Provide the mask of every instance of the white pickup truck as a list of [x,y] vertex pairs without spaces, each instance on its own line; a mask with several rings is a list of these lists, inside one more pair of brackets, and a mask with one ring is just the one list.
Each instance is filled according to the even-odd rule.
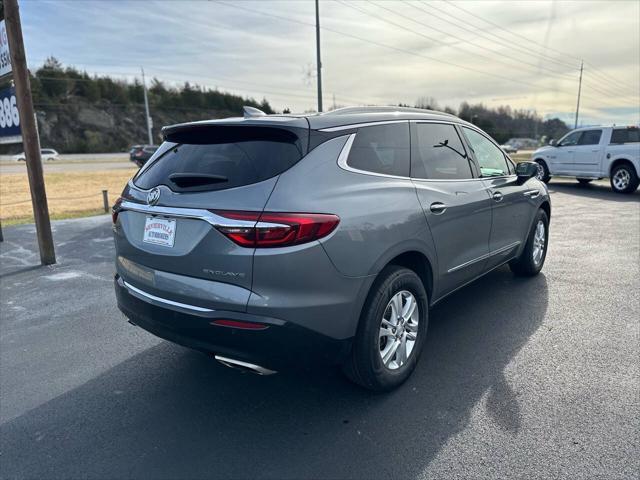
[[613,191],[620,193],[633,193],[640,183],[640,128],[636,126],[626,127],[586,127],[573,130],[556,142],[552,140],[549,145],[538,149],[533,153],[531,160],[538,163],[538,179],[548,182],[552,176],[576,177],[579,183],[585,184],[595,179],[609,178]]

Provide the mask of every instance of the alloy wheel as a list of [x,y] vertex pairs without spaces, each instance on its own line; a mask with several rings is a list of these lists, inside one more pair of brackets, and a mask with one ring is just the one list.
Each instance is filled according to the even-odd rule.
[[622,168],[617,170],[613,177],[613,184],[617,190],[623,190],[628,187],[631,180],[631,176],[627,170]]
[[534,235],[533,244],[533,254],[532,252],[533,261],[536,266],[540,265],[544,254],[546,241],[545,230],[545,226],[542,220],[537,223]]
[[407,290],[402,290],[392,297],[384,311],[379,330],[379,353],[385,367],[391,370],[396,370],[407,363],[414,349],[417,340],[419,319],[419,308],[415,296]]

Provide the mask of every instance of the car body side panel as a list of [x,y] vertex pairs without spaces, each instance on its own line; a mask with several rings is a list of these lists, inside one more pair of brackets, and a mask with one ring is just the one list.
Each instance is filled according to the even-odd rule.
[[[502,200],[498,202],[492,200],[492,220],[491,235],[489,243],[489,253],[500,251],[502,253],[492,255],[488,260],[486,268],[492,268],[498,264],[503,263],[504,259],[519,250],[521,244],[525,243],[529,225],[535,211],[531,204],[532,196],[538,196],[544,193],[544,189],[538,185],[538,180],[519,185],[516,175],[506,176],[507,177],[489,178],[483,180],[490,193],[498,192],[502,194]],[[533,193],[537,189],[537,194]]]
[[319,146],[293,168],[282,174],[265,208],[268,211],[293,211],[337,214],[340,218],[340,224],[335,232],[320,241],[336,268],[346,276],[359,277],[378,274],[381,267],[379,260],[388,256],[389,252],[395,252],[396,246],[402,241],[414,243],[416,249],[432,260],[435,256],[431,237],[415,193],[415,188],[410,179],[358,173],[345,170],[335,164],[347,137],[343,136],[328,141]]

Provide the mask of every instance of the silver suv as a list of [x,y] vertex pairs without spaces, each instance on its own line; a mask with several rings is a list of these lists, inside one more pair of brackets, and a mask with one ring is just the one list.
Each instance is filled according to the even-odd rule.
[[350,379],[372,390],[389,390],[401,384],[413,371],[425,342],[430,307],[459,288],[506,262],[517,275],[537,275],[545,261],[550,213],[549,197],[545,184],[536,179],[537,165],[526,161],[516,166],[496,143],[477,127],[448,114],[415,109],[373,107],[345,109],[314,115],[266,115],[248,108],[244,117],[176,125],[163,128],[164,143],[127,186],[113,209],[117,272],[115,281],[118,305],[131,322],[160,337],[212,354],[222,363],[264,374],[309,363],[340,364]]

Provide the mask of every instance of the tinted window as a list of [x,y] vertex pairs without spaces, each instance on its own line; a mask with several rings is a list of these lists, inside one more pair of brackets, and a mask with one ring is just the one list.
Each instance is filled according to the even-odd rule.
[[410,160],[409,149],[409,123],[402,123],[381,125],[359,128],[350,151],[347,163],[352,168],[376,173],[409,177],[409,164]]
[[636,128],[626,128],[624,129],[614,129],[612,132],[611,142],[609,142],[613,144],[632,143],[636,143],[640,142],[640,129]]
[[578,145],[595,145],[599,144],[602,133],[602,130],[586,130],[588,131],[583,131],[581,136],[578,142]]
[[471,148],[480,167],[482,176],[484,177],[508,175],[510,172],[505,155],[501,149],[483,135],[469,128],[463,127]]
[[304,146],[299,136],[306,136],[307,131],[303,129],[286,129],[257,127],[236,127],[216,126],[203,129],[194,129],[168,136],[167,140],[176,144],[166,147],[166,142],[160,149],[159,154],[149,167],[142,169],[134,179],[134,184],[141,188],[147,189],[163,184],[176,191],[220,190],[254,183],[265,180],[281,173],[289,168],[302,158]]
[[470,164],[464,147],[456,130],[453,125],[432,123],[417,123],[415,127],[415,141],[413,145],[412,156],[411,174],[414,178],[437,179],[464,179],[473,178]]
[[574,132],[569,134],[562,139],[558,142],[558,146],[573,146],[577,145],[578,142],[582,132]]

